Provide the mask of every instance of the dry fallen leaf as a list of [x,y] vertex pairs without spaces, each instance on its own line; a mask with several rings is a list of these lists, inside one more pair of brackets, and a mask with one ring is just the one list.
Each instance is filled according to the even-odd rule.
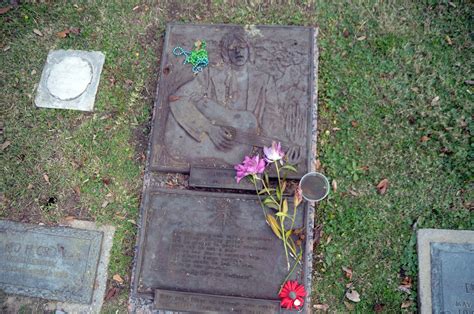
[[49,177],[47,174],[43,174],[43,177],[45,181],[49,184],[50,184]]
[[344,267],[343,265],[342,269],[344,273],[346,278],[350,280],[352,279],[353,273],[352,269],[349,267]]
[[33,188],[33,184],[29,183],[27,187],[28,190],[31,190]]
[[427,136],[422,136],[420,139],[421,142],[427,142],[429,139],[429,137]]
[[358,41],[362,41],[366,39],[368,37],[364,36],[361,36],[357,38]]
[[55,35],[57,35],[57,37],[62,38],[66,38],[68,35],[70,31],[68,30],[70,29],[66,29],[63,31],[59,32]]
[[337,186],[338,188],[337,182],[336,180],[332,180],[332,186],[333,192],[336,192],[337,190]]
[[450,37],[448,36],[446,36],[446,40],[448,44],[448,45],[452,45],[453,43]]
[[108,201],[104,201],[101,206],[103,208],[104,208],[110,203]]
[[353,127],[357,127],[358,126],[358,122],[355,120],[351,121],[352,128]]
[[350,188],[349,193],[350,195],[354,196],[358,196],[359,194],[355,191],[351,189]]
[[105,297],[105,301],[107,301],[113,298],[118,294],[119,290],[119,289],[115,287],[111,287],[107,292],[106,296]]
[[343,36],[346,38],[348,38],[350,34],[350,32],[346,29],[344,29],[343,32]]
[[41,37],[43,37],[44,36],[42,32],[41,31],[37,29],[33,29],[33,32],[37,35]]
[[319,159],[316,159],[315,164],[315,170],[320,170],[321,168],[321,163]]
[[438,96],[436,96],[436,97],[432,99],[431,104],[432,105],[436,105],[439,101],[440,97]]
[[386,193],[388,186],[388,179],[384,179],[382,180],[381,180],[377,186],[376,185],[379,194],[384,195]]
[[71,221],[75,219],[75,217],[73,216],[68,216],[64,218],[66,221]]
[[8,6],[0,8],[0,14],[4,14],[8,12],[11,8],[11,6]]
[[118,274],[116,274],[113,276],[113,280],[114,280],[120,284],[122,284],[124,281],[122,277]]
[[75,186],[74,188],[73,186],[73,189],[76,195],[79,196],[81,195],[80,187],[79,186]]
[[326,245],[330,243],[332,239],[331,235],[330,237],[329,235],[326,241]]
[[409,289],[410,288],[412,287],[412,283],[413,281],[411,277],[409,276],[405,276],[402,281],[401,284],[402,285]]
[[11,142],[10,141],[6,141],[1,145],[1,149],[2,151],[5,150],[9,145],[10,147]]
[[404,309],[411,307],[413,305],[413,301],[409,300],[407,301],[406,301],[401,304],[401,308]]
[[345,297],[351,301],[354,302],[360,302],[360,297],[359,293],[355,290],[351,289],[348,289],[346,292]]
[[317,310],[328,311],[329,307],[329,305],[327,304],[315,304],[313,307]]

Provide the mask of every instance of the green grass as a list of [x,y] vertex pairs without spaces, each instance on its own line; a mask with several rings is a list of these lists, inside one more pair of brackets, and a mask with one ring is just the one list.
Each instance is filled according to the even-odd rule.
[[[320,26],[319,117],[319,157],[324,172],[339,186],[317,209],[317,224],[323,224],[322,242],[316,249],[313,302],[330,304],[330,311],[343,312],[348,310],[343,302],[346,280],[341,266],[352,267],[354,274],[352,280],[354,287],[361,295],[361,301],[352,309],[357,312],[372,312],[375,304],[383,304],[386,312],[401,312],[400,305],[407,300],[416,300],[416,255],[414,234],[417,228],[474,229],[472,179],[473,87],[463,82],[472,78],[472,3],[420,2],[355,1],[349,4],[326,2],[311,4],[260,4],[248,5],[226,1],[161,3],[115,2],[104,1],[99,3],[61,2],[22,5],[1,16],[1,60],[3,96],[1,100],[3,131],[1,142],[11,143],[1,154],[2,175],[1,186],[3,193],[0,217],[19,221],[55,223],[68,216],[115,224],[117,229],[109,271],[110,276],[118,273],[129,283],[144,162],[142,158],[155,91],[162,40],[166,21],[202,23],[273,24]],[[106,56],[94,113],[88,113],[34,108],[33,100],[44,62],[50,49],[102,50]],[[415,279],[412,295],[398,291],[402,271]],[[104,311],[126,310],[126,285],[120,297],[106,305]],[[55,34],[68,27],[81,27],[81,34],[59,39]],[[375,185],[385,177],[390,181],[386,195],[377,195]],[[32,30],[39,29],[45,36],[39,37]]]

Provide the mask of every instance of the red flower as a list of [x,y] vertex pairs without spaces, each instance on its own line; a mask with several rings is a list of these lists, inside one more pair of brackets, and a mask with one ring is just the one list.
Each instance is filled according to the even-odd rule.
[[306,295],[306,293],[304,285],[300,285],[297,281],[287,281],[284,285],[279,295],[281,302],[281,307],[288,309],[295,309],[300,310],[304,303],[304,298]]

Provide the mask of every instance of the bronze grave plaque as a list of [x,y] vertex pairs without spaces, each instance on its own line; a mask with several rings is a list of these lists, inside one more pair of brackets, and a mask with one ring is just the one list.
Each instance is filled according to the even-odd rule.
[[60,227],[47,227],[0,220],[0,289],[10,293],[61,301],[89,304],[92,300],[92,296],[96,279],[97,266],[99,261],[103,235],[103,232]]
[[[169,24],[167,30],[162,58],[162,70],[155,107],[150,163],[150,170],[178,172],[189,172],[191,166],[198,166],[218,168],[231,168],[242,161],[244,156],[271,144],[273,140],[281,142],[290,163],[296,165],[299,172],[293,177],[300,177],[307,172],[311,151],[311,141],[314,74],[314,29],[302,27],[214,25],[195,25]],[[173,49],[179,46],[190,51],[197,40],[205,41],[210,65],[195,75],[190,64],[183,64],[184,57],[173,55]]]
[[206,294],[188,293],[184,292],[170,291],[157,289],[155,292],[154,303],[156,308],[161,309],[165,309],[173,311],[183,311],[195,313],[217,313],[221,312],[234,313],[257,314],[272,314],[279,313],[280,309],[280,305],[278,301],[263,300],[244,298],[219,296],[215,296]]
[[[280,240],[276,238],[267,224],[256,196],[248,195],[161,189],[147,194],[144,206],[146,211],[139,247],[135,288],[138,294],[154,294],[156,289],[203,294],[214,296],[238,297],[259,300],[274,301],[278,299],[277,295],[280,285],[288,273],[284,250]],[[294,228],[302,227],[306,212],[301,204]],[[302,283],[307,270],[299,265],[293,277]],[[180,309],[172,309],[185,311],[190,306],[200,310],[199,302]]]

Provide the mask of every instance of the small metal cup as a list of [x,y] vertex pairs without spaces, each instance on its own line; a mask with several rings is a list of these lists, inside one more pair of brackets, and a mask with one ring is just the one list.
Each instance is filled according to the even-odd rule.
[[325,198],[329,194],[330,186],[329,181],[323,174],[316,172],[311,172],[304,175],[299,182],[299,186],[302,192],[302,197],[306,200],[312,202],[317,202]]

